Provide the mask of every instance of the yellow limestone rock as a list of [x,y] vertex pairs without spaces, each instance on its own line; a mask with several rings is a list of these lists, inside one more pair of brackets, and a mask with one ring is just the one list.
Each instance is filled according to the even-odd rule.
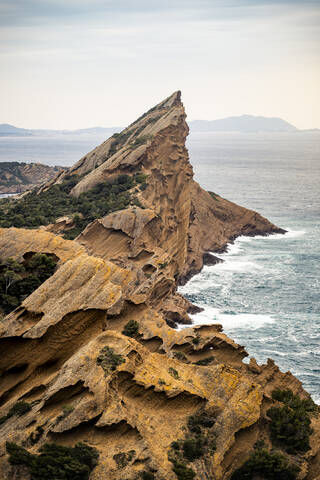
[[[13,257],[21,260],[27,252],[53,253],[59,260],[56,272],[24,301],[22,305],[1,321],[0,355],[0,417],[5,416],[16,401],[27,401],[33,408],[23,416],[13,416],[0,425],[0,479],[18,479],[19,471],[8,464],[4,441],[12,440],[35,454],[46,441],[66,445],[85,442],[99,451],[99,461],[89,480],[119,480],[139,478],[143,472],[153,473],[156,480],[177,480],[168,456],[172,442],[186,437],[188,417],[204,410],[215,416],[215,422],[211,429],[217,447],[190,464],[198,480],[229,480],[233,472],[248,458],[256,441],[264,438],[271,449],[266,412],[272,403],[271,394],[275,388],[289,388],[303,397],[308,397],[301,384],[290,372],[282,373],[270,359],[266,365],[242,363],[246,351],[223,333],[220,324],[177,330],[170,327],[174,322],[189,321],[188,314],[197,308],[177,293],[177,286],[202,269],[206,252],[225,247],[226,243],[241,234],[251,235],[284,232],[258,214],[204,191],[195,181],[185,145],[188,129],[180,92],[175,92],[132,124],[119,135],[113,136],[41,189],[47,189],[71,175],[82,175],[71,194],[76,196],[123,173],[144,173],[147,177],[145,187],[136,192],[137,206],[114,212],[89,224],[75,242],[41,229],[0,229],[0,258]],[[312,420],[311,452],[299,458],[302,468],[299,480],[317,480],[319,473],[319,417]],[[124,334],[126,325],[133,320],[138,323],[138,332],[133,339]],[[29,440],[40,425],[44,432],[35,445]],[[118,365],[110,364],[110,358],[118,358]],[[125,463],[117,462],[117,458],[127,459]],[[209,359],[207,367],[200,363]]]

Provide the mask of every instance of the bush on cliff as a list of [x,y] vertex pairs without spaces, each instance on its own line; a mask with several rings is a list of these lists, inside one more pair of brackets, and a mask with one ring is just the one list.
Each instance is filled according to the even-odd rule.
[[189,467],[185,464],[177,461],[173,461],[173,470],[179,480],[193,480],[196,474],[195,473],[193,469]]
[[216,448],[215,439],[214,435],[210,429],[215,424],[215,416],[208,412],[203,410],[202,410],[189,417],[186,430],[185,438],[172,442],[168,455],[169,461],[171,461],[173,465],[173,470],[177,476],[178,480],[192,480],[195,476],[194,470],[188,466],[188,464],[206,455],[212,454]]
[[88,480],[91,472],[97,464],[99,455],[96,449],[82,443],[77,443],[73,448],[55,444],[45,444],[39,449],[40,455],[31,454],[25,449],[12,442],[6,442],[6,449],[9,456],[9,462],[13,465],[23,465],[29,468],[31,476],[31,480]]
[[311,399],[301,399],[290,390],[275,390],[272,395],[273,399],[285,404],[281,407],[271,407],[266,413],[271,420],[270,425],[271,439],[274,444],[283,447],[289,454],[304,453],[310,449],[309,438],[312,433],[310,414],[316,411],[317,407]]
[[11,258],[0,260],[0,308],[3,313],[7,314],[20,305],[22,301],[42,284],[46,280],[53,274],[56,267],[56,260],[49,255],[37,253],[20,263]]
[[203,366],[207,366],[211,364],[214,360],[214,356],[210,356],[203,359],[199,360],[195,362],[194,363],[193,361],[194,365]]
[[125,326],[122,332],[122,334],[133,338],[138,334],[139,328],[139,324],[138,322],[134,320],[130,320]]
[[28,403],[24,401],[18,401],[11,407],[7,415],[4,416],[0,418],[0,425],[1,425],[7,421],[7,420],[13,416],[22,416],[31,410],[31,405]]
[[116,354],[112,348],[108,346],[105,346],[99,353],[98,357],[97,358],[97,365],[101,366],[105,372],[105,376],[109,375],[111,373],[116,370],[117,367],[123,363],[125,363],[125,359],[122,355],[118,354]]
[[270,452],[265,448],[259,448],[254,451],[246,462],[240,468],[235,471],[231,477],[231,480],[253,480],[257,479],[272,480],[295,480],[299,471],[299,467],[292,465],[290,465],[288,459],[282,454],[275,452]]

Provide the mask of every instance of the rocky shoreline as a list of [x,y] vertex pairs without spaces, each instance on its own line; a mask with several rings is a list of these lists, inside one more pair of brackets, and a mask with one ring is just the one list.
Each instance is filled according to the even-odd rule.
[[[61,188],[74,200],[87,192],[98,192],[102,185],[109,184],[111,193],[131,185],[126,205],[92,221],[71,241],[62,237],[75,219],[71,212],[65,223],[57,221],[33,229],[9,227],[0,229],[0,256],[21,261],[29,252],[53,255],[57,262],[57,271],[0,322],[0,345],[4,354],[0,360],[0,415],[4,419],[0,425],[0,477],[12,480],[31,479],[31,474],[23,459],[32,457],[35,466],[41,448],[47,443],[72,448],[79,442],[95,450],[98,459],[90,474],[90,479],[221,480],[248,478],[239,476],[249,458],[274,462],[273,451],[278,448],[283,472],[291,472],[297,480],[319,480],[320,462],[320,419],[306,408],[315,409],[300,381],[289,372],[283,374],[270,358],[266,365],[259,365],[253,358],[248,365],[242,361],[248,355],[244,348],[224,334],[220,325],[204,325],[191,327],[178,331],[173,328],[177,323],[191,323],[189,315],[199,309],[177,292],[178,286],[184,284],[207,264],[215,264],[220,260],[213,254],[223,252],[230,241],[241,235],[252,236],[286,232],[257,213],[204,190],[193,179],[193,172],[185,145],[188,129],[180,92],[176,92],[143,115],[122,132],[113,136],[39,189],[38,194]],[[290,449],[283,441],[276,447],[270,408],[286,408],[296,414],[292,404],[305,405],[300,431],[304,431],[307,444]],[[8,439],[21,455],[16,463],[8,462]],[[274,392],[287,390],[291,406],[284,404]],[[28,404],[22,415],[13,414],[19,401]]]

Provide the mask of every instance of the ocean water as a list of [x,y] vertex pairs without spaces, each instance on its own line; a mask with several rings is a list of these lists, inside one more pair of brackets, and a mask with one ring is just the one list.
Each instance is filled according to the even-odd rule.
[[250,356],[255,357],[259,363],[266,362],[267,358],[274,359],[283,372],[289,370],[301,380],[316,402],[320,403],[320,276],[319,271],[320,249],[320,133],[310,132],[289,134],[233,134],[197,133],[189,138],[189,150],[196,178],[204,188],[211,190],[230,200],[257,211],[279,226],[287,230],[288,234],[252,238],[240,237],[229,247],[228,252],[220,256],[225,262],[212,267],[205,267],[201,273],[191,279],[180,291],[196,304],[204,308],[203,312],[193,316],[194,323],[221,323],[228,334],[239,343],[245,346]]
[[[288,234],[251,238],[240,237],[222,257],[226,262],[212,267],[205,267],[201,273],[190,280],[180,291],[195,303],[205,308],[202,313],[193,316],[194,323],[221,323],[228,334],[247,349],[248,353],[261,363],[266,361],[268,357],[273,358],[283,371],[289,370],[297,376],[312,395],[315,401],[320,402],[320,280],[319,271],[320,249],[319,195],[320,191],[320,134],[316,132],[253,134],[206,133],[191,133],[188,139],[188,147],[196,178],[203,187],[239,204],[257,211],[279,226],[288,230]],[[46,137],[0,137],[0,161],[42,162],[51,165],[71,165],[87,152],[106,139],[102,136],[84,135],[64,136],[66,135]]]
[[61,166],[70,166],[77,161],[84,155],[102,143],[106,139],[104,135],[100,134],[92,135],[94,134],[57,134],[53,135],[15,137],[11,136],[5,137],[0,137],[0,162],[15,161],[29,163],[43,163],[52,166],[58,165]]

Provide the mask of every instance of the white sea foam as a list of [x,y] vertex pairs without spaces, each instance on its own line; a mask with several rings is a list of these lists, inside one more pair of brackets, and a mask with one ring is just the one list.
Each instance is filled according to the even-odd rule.
[[232,255],[236,254],[243,249],[241,249],[241,243],[249,243],[256,240],[277,240],[281,239],[285,240],[289,238],[293,238],[303,236],[306,232],[303,230],[291,230],[289,227],[284,229],[288,231],[284,234],[278,233],[265,236],[259,235],[253,237],[249,236],[241,236],[237,237],[233,244],[228,244],[227,248],[227,252],[219,256]]
[[272,359],[272,356],[277,355],[283,357],[285,357],[289,354],[286,352],[282,352],[272,349],[262,349],[260,354],[263,355],[270,356]]
[[246,243],[256,240],[276,240],[283,239],[285,240],[289,238],[299,237],[307,233],[303,230],[291,230],[290,228],[286,228],[284,229],[288,231],[284,234],[278,233],[265,236],[259,235],[253,237],[243,236],[238,237],[235,241],[235,242]]
[[287,238],[292,238],[299,237],[305,234],[306,232],[303,230],[296,231],[288,229],[287,228],[287,233],[283,236]]
[[270,315],[258,314],[230,314],[222,313],[216,308],[208,306],[204,306],[204,311],[190,316],[192,319],[194,325],[213,324],[222,324],[225,330],[228,331],[241,328],[249,328],[254,330],[260,328],[264,325],[274,323],[275,321]]
[[235,243],[231,244],[230,242],[227,246],[227,251],[223,254],[219,255],[222,257],[227,256],[237,255],[241,250],[239,243],[240,242],[235,241]]
[[250,261],[237,260],[231,259],[226,259],[224,263],[221,263],[214,266],[215,270],[212,272],[219,272],[224,271],[224,272],[228,271],[241,272],[251,271],[254,269],[261,269],[262,267],[255,263]]
[[311,395],[315,403],[318,405],[320,404],[320,395],[314,394]]

